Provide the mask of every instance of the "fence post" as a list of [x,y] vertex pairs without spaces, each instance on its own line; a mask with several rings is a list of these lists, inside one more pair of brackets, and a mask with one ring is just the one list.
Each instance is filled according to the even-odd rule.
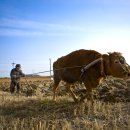
[[51,58],[49,58],[50,64],[50,82],[51,80]]

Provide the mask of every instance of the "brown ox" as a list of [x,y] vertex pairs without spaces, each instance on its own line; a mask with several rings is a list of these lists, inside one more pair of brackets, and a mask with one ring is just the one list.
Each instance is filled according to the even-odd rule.
[[60,81],[62,80],[66,82],[67,83],[67,87],[71,94],[75,102],[79,100],[77,98],[71,89],[70,84],[72,84],[78,81],[79,82],[83,82],[86,88],[86,95],[81,98],[80,101],[83,101],[87,95],[88,99],[91,99],[93,103],[93,101],[91,91],[92,93],[92,89],[97,87],[99,83],[100,79],[108,75],[111,75],[115,77],[123,78],[127,76],[128,74],[128,67],[123,56],[122,57],[121,53],[115,52],[107,54],[100,54],[100,53],[93,50],[78,50],[60,58],[56,61],[55,61],[53,65],[54,77],[54,83],[53,87],[54,95],[53,97],[55,101],[56,97],[56,90]]

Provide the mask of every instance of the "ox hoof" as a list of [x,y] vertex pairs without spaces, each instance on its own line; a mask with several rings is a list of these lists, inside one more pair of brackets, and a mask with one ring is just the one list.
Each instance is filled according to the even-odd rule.
[[75,98],[74,101],[76,103],[80,102],[79,101],[78,98]]
[[86,100],[81,100],[80,98],[80,103],[84,103],[85,101]]
[[81,97],[80,99],[80,103],[86,102],[85,101],[85,97]]
[[56,98],[53,98],[53,101],[56,101]]

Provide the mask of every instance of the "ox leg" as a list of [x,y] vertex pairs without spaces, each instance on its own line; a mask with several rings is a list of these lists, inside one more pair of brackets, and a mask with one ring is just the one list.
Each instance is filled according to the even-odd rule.
[[91,101],[93,106],[94,101],[92,92],[92,88],[91,91],[88,92],[88,94],[87,99]]
[[92,88],[85,87],[88,88],[86,90],[86,94],[85,95],[81,97],[80,102],[84,102],[84,101],[86,98],[92,102],[92,105],[94,103],[92,91]]
[[74,93],[71,88],[71,85],[69,84],[65,84],[67,85],[67,89],[70,93],[75,102],[78,102],[78,99]]
[[56,91],[59,83],[55,84],[54,82],[53,89],[53,100],[56,101]]

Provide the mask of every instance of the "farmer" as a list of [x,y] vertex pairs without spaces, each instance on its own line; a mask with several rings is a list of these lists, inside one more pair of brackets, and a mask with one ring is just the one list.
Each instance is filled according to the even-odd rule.
[[21,65],[20,64],[16,64],[15,68],[12,69],[10,73],[11,81],[10,88],[10,92],[13,93],[14,93],[15,89],[15,85],[17,88],[17,92],[19,95],[20,85],[20,79],[21,77],[25,77],[25,74],[23,73],[21,69]]

